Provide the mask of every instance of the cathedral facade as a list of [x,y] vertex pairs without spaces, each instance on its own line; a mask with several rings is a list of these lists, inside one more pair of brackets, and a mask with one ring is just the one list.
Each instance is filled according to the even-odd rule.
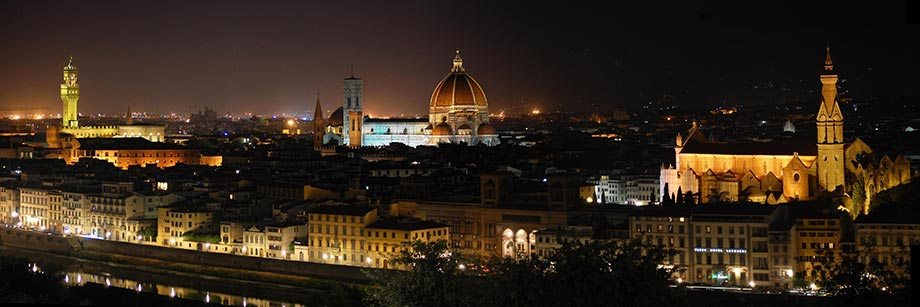
[[679,133],[676,138],[674,164],[661,168],[661,196],[673,199],[689,194],[698,202],[729,201],[748,200],[754,202],[774,204],[797,200],[813,199],[823,192],[851,192],[853,185],[863,185],[867,200],[880,191],[905,183],[910,179],[910,165],[904,157],[874,154],[871,148],[858,138],[850,143],[845,143],[843,131],[844,118],[837,98],[837,75],[828,49],[826,56],[823,73],[820,78],[822,84],[821,101],[816,118],[817,142],[721,143],[708,140],[702,133],[695,121],[685,137]]
[[392,143],[401,143],[413,147],[421,145],[436,145],[444,143],[485,144],[490,146],[498,144],[498,136],[494,127],[489,124],[488,103],[485,93],[479,83],[463,69],[463,62],[457,50],[451,70],[436,86],[429,101],[429,118],[372,118],[364,116],[362,108],[363,99],[363,80],[352,76],[343,80],[344,96],[343,106],[339,108],[327,119],[323,118],[319,99],[314,112],[314,144],[319,145],[376,146],[386,146]]

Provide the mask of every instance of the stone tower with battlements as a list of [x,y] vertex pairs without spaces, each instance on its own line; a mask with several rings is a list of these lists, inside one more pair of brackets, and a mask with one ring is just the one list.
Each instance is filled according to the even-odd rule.
[[72,56],[68,58],[68,63],[63,69],[63,82],[61,85],[61,99],[63,104],[62,123],[62,127],[67,128],[78,128],[78,113],[77,105],[79,98],[79,86],[77,82],[78,72],[77,68],[73,64]]

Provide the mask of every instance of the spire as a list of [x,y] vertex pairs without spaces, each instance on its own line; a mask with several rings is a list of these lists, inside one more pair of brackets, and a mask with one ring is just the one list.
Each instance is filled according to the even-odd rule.
[[826,71],[833,71],[833,64],[830,52],[829,44],[826,48],[826,57],[824,65],[824,67]]
[[462,59],[460,56],[460,50],[458,49],[457,48],[455,57],[453,60],[453,65],[452,72],[464,72],[464,68],[462,67],[462,63],[463,63]]
[[320,100],[320,94],[321,93],[317,92],[317,96],[314,113],[314,121],[318,120],[316,119],[322,120],[323,116]]
[[351,78],[354,78],[354,66],[355,65],[351,64],[351,68],[350,75]]
[[132,125],[133,123],[133,118],[130,105],[129,104],[127,108],[126,119],[126,124],[128,125]]
[[65,65],[65,70],[74,70],[76,69],[74,65],[73,64],[73,56],[71,55],[69,55],[67,61],[68,59],[68,62],[66,66]]

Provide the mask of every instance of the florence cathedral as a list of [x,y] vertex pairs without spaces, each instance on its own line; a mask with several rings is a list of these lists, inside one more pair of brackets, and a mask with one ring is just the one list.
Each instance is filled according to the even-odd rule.
[[413,147],[421,145],[436,145],[444,143],[482,144],[490,146],[498,144],[498,136],[494,127],[489,123],[488,102],[484,91],[477,81],[466,72],[458,50],[453,60],[451,71],[436,85],[429,102],[429,118],[372,118],[364,116],[362,109],[363,88],[363,80],[354,76],[344,79],[344,97],[343,106],[336,109],[328,119],[324,119],[319,99],[317,99],[314,114],[314,144],[319,145],[376,146],[386,146],[392,143],[402,143]]

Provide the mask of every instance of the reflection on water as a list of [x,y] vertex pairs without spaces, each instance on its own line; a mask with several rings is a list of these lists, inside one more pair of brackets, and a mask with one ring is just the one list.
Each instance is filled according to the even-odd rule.
[[[199,300],[209,303],[218,303],[224,305],[228,305],[250,307],[275,307],[279,306],[284,307],[300,307],[305,305],[268,299],[250,297],[190,288],[134,280],[116,277],[106,273],[97,274],[82,272],[69,272],[65,274],[64,283],[69,286],[82,286],[88,283],[93,283],[110,287],[115,287],[125,289],[130,289],[139,292],[148,292],[173,298],[182,298],[194,300]],[[38,266],[33,263],[32,268],[38,271]]]

